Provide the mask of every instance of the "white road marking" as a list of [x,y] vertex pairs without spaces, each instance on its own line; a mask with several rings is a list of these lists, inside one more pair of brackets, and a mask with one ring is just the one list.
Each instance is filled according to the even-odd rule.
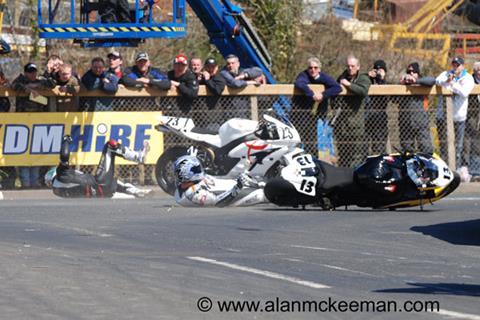
[[472,320],[480,320],[480,315],[470,314],[462,313],[454,311],[447,310],[443,309],[445,310],[441,310],[434,312],[448,317],[459,319]]
[[448,197],[441,200],[443,201],[480,201],[480,197],[452,197],[448,198]]
[[303,245],[292,245],[289,247],[299,248],[315,250],[324,251],[329,251],[344,252],[345,250],[336,249],[321,247],[301,246]]
[[321,266],[328,268],[337,270],[350,272],[353,273],[365,275],[370,276],[375,276],[375,275],[359,271],[349,269],[341,267],[331,265],[323,264],[318,264]]
[[188,259],[196,261],[208,263],[221,266],[232,269],[250,273],[263,276],[270,278],[284,281],[289,282],[308,287],[316,289],[325,289],[330,287],[326,285],[314,282],[308,281],[293,277],[277,273],[239,265],[220,261],[215,260],[202,257],[185,257]]

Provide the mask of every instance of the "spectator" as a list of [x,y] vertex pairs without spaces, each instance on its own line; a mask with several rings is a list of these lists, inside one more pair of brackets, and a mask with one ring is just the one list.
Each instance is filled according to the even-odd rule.
[[[8,97],[0,97],[0,112],[9,112],[11,106],[10,101]],[[0,69],[0,88],[5,88],[9,87],[9,82],[4,73],[2,69]]]
[[201,59],[197,57],[193,57],[195,58],[191,58],[190,63],[190,69],[194,74],[196,77],[198,82],[200,82],[202,79],[203,81],[203,74],[202,72],[204,67]]
[[460,169],[462,166],[463,143],[465,130],[465,126],[468,108],[468,98],[475,84],[472,76],[467,71],[464,66],[464,60],[460,57],[455,57],[451,62],[452,69],[441,73],[436,79],[437,84],[445,88],[453,93],[452,99],[453,107],[453,116],[455,136],[456,168]]
[[[117,92],[119,80],[116,75],[105,72],[105,62],[101,57],[97,57],[91,60],[91,68],[85,73],[81,79],[81,82],[87,91],[100,90],[106,93],[113,94]],[[83,99],[83,111],[112,111],[113,98],[105,97],[89,97]]]
[[188,67],[188,59],[184,54],[179,54],[174,58],[173,65],[173,70],[168,72],[168,77],[171,83],[171,89],[177,88],[181,96],[177,99],[180,110],[184,113],[188,113],[191,109],[194,100],[198,95],[198,82],[195,75],[193,73]]
[[[58,55],[52,54],[54,55],[50,55],[47,59],[46,69],[44,72],[42,76],[48,81],[48,86],[53,88],[56,84],[57,79],[58,81],[58,75],[59,67],[63,64],[63,60]],[[48,111],[57,111],[56,106],[53,102],[58,99],[54,97],[48,97]]]
[[99,0],[99,13],[101,17],[101,23],[130,23],[131,21],[130,14],[130,10],[128,0]]
[[[166,74],[162,73],[159,69],[151,66],[150,60],[148,54],[145,52],[139,52],[136,57],[135,62],[135,66],[126,68],[124,71],[123,79],[123,83],[126,87],[139,88],[146,88],[151,87],[163,90],[169,90],[171,86],[171,83]],[[153,175],[152,167],[148,166],[145,169],[145,184],[150,185],[155,184],[152,179],[152,173]],[[133,100],[135,107],[144,101],[152,104],[156,104],[156,97],[142,98],[141,100],[137,98]],[[138,168],[132,167],[132,171],[135,175],[139,175]]]
[[[15,189],[16,172],[15,167],[10,166],[6,167],[0,167],[0,189]],[[11,106],[10,101],[8,97],[0,97],[0,112],[9,112]],[[0,88],[8,88],[9,83],[4,74],[0,68]]]
[[[208,58],[204,64],[203,70],[200,82],[201,85],[206,85],[208,92],[209,92],[216,96],[220,96],[224,90],[226,85],[226,82],[219,72],[219,68],[217,63],[214,58]],[[209,109],[212,109],[216,104],[210,105],[209,103]]]
[[122,67],[123,63],[123,59],[119,52],[115,51],[108,53],[107,57],[109,64],[109,68],[106,73],[111,73],[116,75],[119,80],[119,83],[122,83],[123,73]]
[[[469,171],[472,177],[471,182],[480,182],[480,96],[476,95],[469,97],[469,103],[466,124],[466,143],[464,143],[465,153],[469,153],[468,162]],[[473,66],[473,74],[472,74],[475,84],[480,84],[480,62],[475,62]]]
[[338,77],[337,81],[346,88],[351,95],[335,99],[336,116],[332,122],[339,160],[339,165],[348,167],[358,165],[363,162],[367,154],[364,135],[365,129],[363,100],[367,97],[369,88],[371,83],[367,73],[360,73],[360,64],[358,59],[351,54],[347,59],[347,69]]
[[248,85],[259,85],[265,83],[265,78],[261,69],[257,67],[250,68],[246,69],[241,69],[240,66],[239,58],[232,54],[227,56],[226,60],[226,64],[225,68],[221,72],[221,74],[225,79],[228,87],[237,88],[237,89],[246,87]]
[[57,55],[50,55],[47,60],[46,69],[43,74],[44,78],[50,81],[56,81],[58,77],[58,73],[60,66],[64,63],[62,59]]
[[[228,87],[236,89],[240,89],[244,88],[248,85],[260,85],[265,83],[265,78],[261,69],[257,67],[241,69],[239,59],[236,55],[231,54],[226,57],[226,65],[220,73],[225,80]],[[228,107],[223,115],[225,119],[224,120],[231,118],[250,118],[251,111],[250,108],[250,99],[246,96],[235,96],[232,100],[236,108]]]
[[[24,66],[24,73],[20,75],[13,81],[12,86],[13,89],[19,92],[29,94],[25,97],[17,96],[16,101],[16,112],[42,112],[47,111],[47,105],[48,103],[46,98],[39,95],[37,91],[38,90],[44,89],[51,86],[45,78],[38,78],[38,67],[33,63],[29,63]],[[40,177],[40,167],[36,166],[30,167],[20,167],[19,171],[22,188],[36,188],[41,186]]]
[[72,66],[69,64],[62,64],[59,69],[58,74],[58,78],[56,82],[59,91],[69,95],[61,96],[57,97],[57,112],[72,112],[79,111],[79,100],[77,95],[80,91],[80,82],[77,77],[74,76],[72,72]]
[[11,52],[11,48],[9,44],[4,40],[0,38],[0,53],[1,55],[10,53]]
[[[365,100],[366,117],[365,124],[366,139],[369,146],[369,154],[382,154],[386,153],[386,146],[388,138],[388,118],[386,109],[389,101],[388,96],[377,96],[373,97],[367,97]],[[378,85],[383,85],[387,84],[386,78],[387,68],[386,64],[384,60],[376,60],[373,65],[373,67],[368,73],[371,84]]]
[[137,53],[135,66],[125,69],[124,74],[122,79],[125,86],[128,87],[140,88],[153,87],[164,90],[169,90],[171,86],[171,83],[167,76],[158,69],[151,66],[148,54],[144,52]]
[[[294,84],[296,89],[300,90],[306,97],[295,96],[293,100],[293,107],[291,120],[296,129],[299,130],[307,152],[316,155],[316,139],[317,117],[319,110],[322,117],[327,111],[329,98],[337,96],[341,91],[340,85],[329,75],[321,71],[322,66],[320,61],[317,57],[312,57],[307,60],[307,69],[298,74]],[[309,86],[309,84],[321,84],[325,87],[323,92],[314,92]]]
[[[416,152],[431,154],[433,153],[432,137],[431,137],[429,116],[427,112],[428,108],[428,96],[406,96],[402,98],[402,102],[399,106],[399,125],[400,143],[403,151]],[[435,77],[422,77],[419,64],[416,61],[407,65],[406,74],[402,76],[400,83],[403,85],[416,85],[431,86],[435,85]]]

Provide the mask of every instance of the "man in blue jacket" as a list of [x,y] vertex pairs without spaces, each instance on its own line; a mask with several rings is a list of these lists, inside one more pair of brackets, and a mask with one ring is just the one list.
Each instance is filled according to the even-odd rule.
[[[307,69],[301,72],[297,77],[294,84],[295,88],[306,96],[294,96],[291,120],[296,129],[299,131],[305,146],[306,151],[316,156],[316,124],[318,115],[325,116],[327,111],[329,98],[337,96],[341,91],[341,87],[332,77],[325,73],[321,72],[321,62],[317,57],[312,57],[307,60]],[[325,87],[323,91],[316,90],[315,93],[309,86],[309,84],[321,84]]]
[[123,82],[126,87],[133,87],[138,88],[155,87],[164,90],[169,90],[172,85],[166,74],[162,73],[159,69],[152,67],[149,58],[148,54],[145,52],[141,52],[137,54],[135,61],[135,66],[127,68],[124,72],[123,79],[122,77]]
[[[112,94],[117,92],[119,79],[114,73],[106,73],[105,62],[101,57],[97,57],[91,60],[91,69],[85,73],[81,79],[82,85],[88,90],[100,90],[106,93]],[[89,111],[112,111],[113,98],[95,97],[91,98],[89,97],[83,99],[83,103],[81,102],[80,110]]]

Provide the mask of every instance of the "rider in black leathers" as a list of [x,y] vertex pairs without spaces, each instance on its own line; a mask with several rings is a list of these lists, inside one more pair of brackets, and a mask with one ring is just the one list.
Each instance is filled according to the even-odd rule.
[[133,151],[114,140],[108,141],[104,146],[101,158],[95,174],[84,173],[73,168],[69,165],[70,151],[70,144],[72,140],[69,136],[65,136],[62,142],[60,153],[60,162],[56,169],[53,169],[46,173],[45,182],[52,187],[55,195],[68,198],[79,197],[92,197],[107,198],[112,197],[115,192],[127,193],[141,198],[151,192],[151,190],[145,189],[140,189],[129,183],[124,183],[118,180],[114,176],[114,167],[115,157],[119,156],[125,159],[139,163],[144,163],[146,155],[148,151],[148,144],[145,144],[143,149],[139,152]]

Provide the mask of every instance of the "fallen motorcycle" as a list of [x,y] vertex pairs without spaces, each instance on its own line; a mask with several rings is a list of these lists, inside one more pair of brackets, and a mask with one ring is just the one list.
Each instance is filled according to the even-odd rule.
[[244,119],[230,119],[220,126],[218,131],[195,127],[193,120],[189,118],[183,118],[164,116],[158,118],[160,123],[154,128],[166,134],[173,134],[188,139],[189,147],[181,146],[173,146],[164,151],[156,163],[155,173],[158,184],[166,192],[173,195],[175,190],[175,178],[173,174],[172,163],[181,156],[194,153],[201,162],[207,174],[223,178],[235,178],[242,173],[246,173],[260,181],[265,181],[265,178],[277,176],[282,165],[282,157],[289,155],[302,154],[304,150],[297,147],[300,142],[300,136],[292,124],[282,122],[268,115],[263,115],[263,121]]
[[298,155],[292,159],[287,166],[281,170],[281,175],[268,181],[264,190],[266,198],[271,202],[280,206],[297,206],[316,205],[326,210],[330,210],[340,206],[355,205],[359,207],[369,207],[377,209],[391,209],[420,206],[440,200],[452,192],[459,186],[460,178],[458,174],[451,171],[445,162],[436,155],[403,153],[370,157],[361,165],[355,169],[336,167],[316,159],[309,154]]

